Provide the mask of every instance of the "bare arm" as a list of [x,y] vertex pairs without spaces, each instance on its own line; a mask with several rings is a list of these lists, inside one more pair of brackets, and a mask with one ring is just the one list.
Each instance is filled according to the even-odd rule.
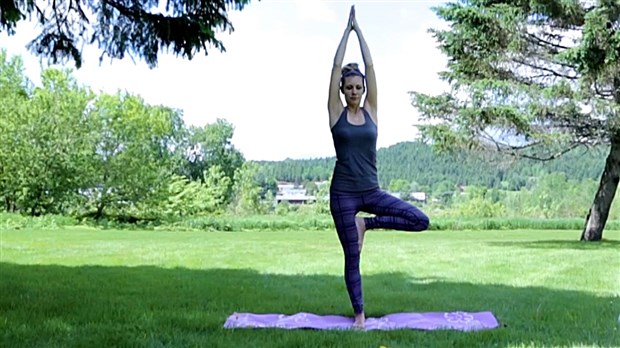
[[339,89],[342,66],[347,44],[351,30],[352,30],[353,8],[352,8],[348,24],[344,32],[334,58],[329,87],[328,106],[330,124],[330,128],[336,123],[343,108],[342,102],[340,98]]
[[377,94],[377,89],[376,76],[370,51],[359,26],[355,18],[353,20],[353,28],[357,35],[366,71],[365,71],[367,87],[367,92],[364,107],[369,110],[376,123],[377,121],[377,103],[378,99]]

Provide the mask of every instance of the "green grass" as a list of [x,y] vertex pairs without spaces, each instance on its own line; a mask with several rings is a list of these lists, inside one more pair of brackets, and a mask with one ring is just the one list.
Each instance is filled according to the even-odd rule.
[[[204,216],[186,217],[170,220],[148,220],[135,223],[127,223],[105,218],[100,220],[85,219],[81,220],[74,217],[58,215],[46,215],[34,217],[11,213],[0,213],[0,229],[12,230],[25,229],[60,229],[71,226],[86,225],[93,227],[107,229],[140,230],[140,229],[176,231],[224,231],[228,232],[265,230],[274,231],[304,230],[319,231],[334,229],[332,217],[328,214],[300,213],[291,213],[283,215],[269,214],[244,215],[228,214]],[[469,230],[573,230],[579,236],[586,220],[582,217],[549,219],[514,217],[491,217],[487,218],[471,217],[459,217],[437,216],[433,215],[429,229],[433,231],[440,230],[456,231]],[[605,227],[607,231],[615,231],[620,230],[620,220],[607,220]]]
[[0,231],[0,347],[456,347],[620,347],[620,232],[605,231],[605,241],[598,243],[578,243],[578,231],[528,230],[492,231],[432,231],[415,234],[372,230],[367,236],[362,259],[362,267],[367,317],[405,311],[492,311],[501,323],[501,328],[479,332],[433,331],[429,332],[412,330],[357,332],[261,329],[223,330],[224,319],[233,312],[278,313],[314,312],[320,314],[352,314],[342,277],[342,253],[334,232],[330,230],[310,231],[288,230],[267,233],[247,232],[192,232],[105,230],[80,227],[69,227],[59,230],[24,229]]

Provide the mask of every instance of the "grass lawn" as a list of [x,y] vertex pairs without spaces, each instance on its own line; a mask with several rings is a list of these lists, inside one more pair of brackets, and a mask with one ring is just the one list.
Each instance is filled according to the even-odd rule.
[[399,330],[366,332],[265,329],[223,329],[224,320],[233,312],[284,313],[310,312],[321,314],[352,315],[342,275],[343,256],[334,231],[189,232],[100,230],[73,227],[60,230],[34,230],[0,231],[0,347],[535,347],[620,347],[620,231],[605,231],[605,242],[587,244],[578,241],[579,231],[431,231],[417,234],[387,231],[370,231],[366,238],[362,259],[366,314],[370,318],[403,311],[492,311],[502,325],[498,329],[476,332]]

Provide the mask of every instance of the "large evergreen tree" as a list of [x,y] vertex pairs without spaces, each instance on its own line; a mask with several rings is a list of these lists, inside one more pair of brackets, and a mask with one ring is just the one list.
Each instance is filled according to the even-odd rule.
[[620,25],[620,4],[614,0],[587,1],[569,0],[463,0],[434,8],[436,13],[451,26],[448,30],[431,30],[448,60],[447,70],[441,73],[440,77],[451,84],[451,92],[435,96],[412,92],[413,104],[420,112],[422,120],[433,124],[420,127],[422,134],[440,148],[491,148],[517,155],[543,159],[552,159],[577,147],[603,143],[611,145],[598,190],[587,216],[581,240],[600,240],[620,178],[620,128],[618,124],[620,107],[620,33],[616,31]]
[[105,0],[97,1],[75,0],[53,0],[43,1],[21,0],[2,0],[0,4],[0,32],[6,31],[10,35],[15,33],[17,23],[33,16],[41,27],[41,33],[29,43],[29,48],[37,54],[48,58],[54,63],[68,59],[73,60],[78,69],[83,61],[81,51],[84,44],[96,43],[104,56],[121,59],[127,55],[135,56],[144,59],[150,67],[156,66],[161,49],[170,49],[175,54],[191,60],[202,48],[207,53],[207,43],[221,51],[225,51],[224,44],[216,37],[215,30],[231,31],[235,30],[227,16],[227,11],[231,9],[242,10],[251,0],[165,0],[165,8],[161,9],[159,0]]

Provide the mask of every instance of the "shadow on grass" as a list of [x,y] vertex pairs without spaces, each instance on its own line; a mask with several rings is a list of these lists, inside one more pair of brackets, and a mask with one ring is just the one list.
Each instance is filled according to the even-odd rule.
[[434,279],[416,279],[400,273],[364,276],[364,284],[367,316],[372,317],[403,311],[493,311],[503,327],[493,330],[466,333],[454,331],[401,331],[343,332],[331,331],[256,329],[225,330],[222,326],[227,317],[234,312],[275,313],[291,314],[301,312],[351,315],[342,277],[327,275],[288,275],[262,274],[252,270],[213,269],[195,270],[182,268],[166,269],[149,266],[129,267],[30,265],[0,263],[0,346],[9,347],[244,347],[345,347],[360,346],[413,347],[558,346],[616,346],[620,341],[618,321],[620,298],[595,296],[590,293],[533,287],[520,288],[502,285],[459,283]]
[[620,250],[620,240],[603,240],[595,242],[584,242],[577,240],[538,240],[536,241],[512,241],[488,242],[487,244],[491,246],[517,247],[526,248],[549,249],[563,249],[584,250],[611,249]]

